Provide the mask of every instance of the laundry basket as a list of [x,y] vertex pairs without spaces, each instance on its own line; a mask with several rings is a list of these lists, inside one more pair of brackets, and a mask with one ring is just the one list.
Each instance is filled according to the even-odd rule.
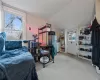
[[50,52],[49,51],[40,49],[40,61],[43,65],[43,68],[45,68],[45,64],[47,64],[50,60]]

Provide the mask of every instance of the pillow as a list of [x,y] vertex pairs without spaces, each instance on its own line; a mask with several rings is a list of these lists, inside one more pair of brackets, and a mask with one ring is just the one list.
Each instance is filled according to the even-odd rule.
[[12,50],[22,48],[22,41],[5,41],[5,50]]
[[0,37],[0,54],[3,50],[4,46],[4,41],[3,37]]
[[1,36],[5,39],[3,40],[6,40],[6,33],[5,32],[1,32],[0,35]]
[[1,36],[4,40],[3,52],[4,50],[5,52],[5,46],[6,34],[5,32],[1,32],[0,34],[0,38]]

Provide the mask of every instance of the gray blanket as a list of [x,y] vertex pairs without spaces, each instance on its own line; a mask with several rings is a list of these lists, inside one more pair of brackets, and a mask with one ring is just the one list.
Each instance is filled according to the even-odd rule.
[[35,67],[35,63],[33,58],[31,54],[29,53],[27,49],[23,47],[23,48],[12,50],[3,52],[2,54],[1,52],[0,59],[0,80],[38,80],[36,71]]

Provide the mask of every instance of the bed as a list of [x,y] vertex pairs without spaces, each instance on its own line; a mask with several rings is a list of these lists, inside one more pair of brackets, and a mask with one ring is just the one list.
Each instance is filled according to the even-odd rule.
[[25,47],[22,47],[22,41],[5,41],[5,49],[7,50],[0,52],[0,80],[38,80],[38,79],[35,67],[35,63],[33,58],[30,52],[27,51],[29,50]]

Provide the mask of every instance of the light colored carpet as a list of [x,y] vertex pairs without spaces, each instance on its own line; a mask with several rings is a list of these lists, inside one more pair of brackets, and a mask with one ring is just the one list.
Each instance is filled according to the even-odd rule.
[[95,68],[91,66],[92,65],[88,62],[87,61],[76,58],[71,57],[59,54],[58,54],[55,59],[55,63],[51,63],[47,64],[46,68],[42,68],[42,65],[41,64],[37,64],[37,71],[39,79],[40,80],[100,80],[100,75],[97,74]]

